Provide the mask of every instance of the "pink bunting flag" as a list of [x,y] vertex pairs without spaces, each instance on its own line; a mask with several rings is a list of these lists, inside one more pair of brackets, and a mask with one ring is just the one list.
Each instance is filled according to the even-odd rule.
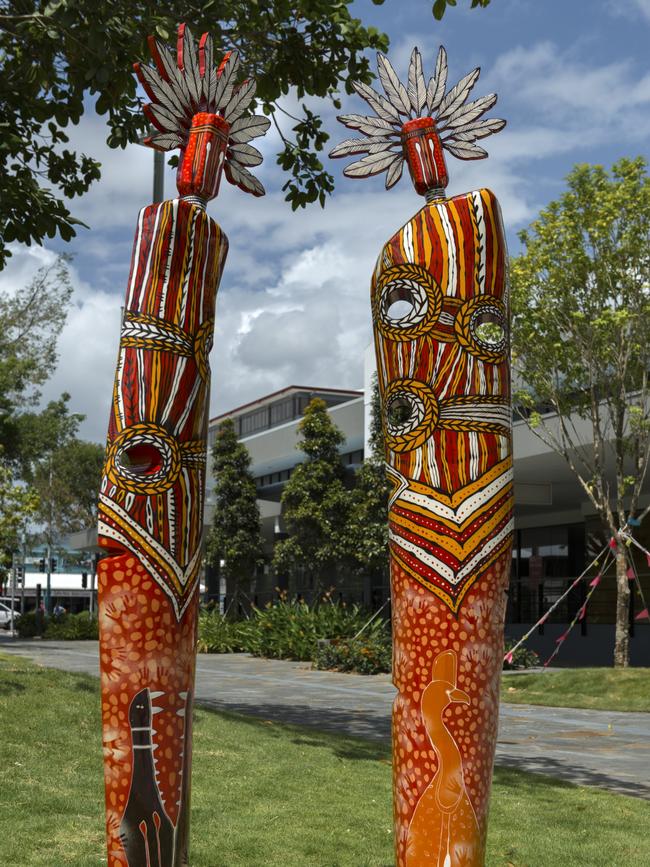
[[601,580],[601,575],[599,572],[590,583],[589,587],[597,587]]
[[616,540],[613,536],[608,543],[610,548],[610,549],[615,550],[617,547],[617,542]]
[[538,625],[540,625],[544,624],[548,617],[548,612],[542,616],[538,622]]
[[557,637],[556,642],[557,644],[561,644],[566,638],[568,634],[568,630],[558,638]]
[[629,567],[626,572],[626,573],[628,580],[634,580],[635,576],[635,573],[632,567]]
[[504,661],[508,663],[508,664],[512,664],[513,662],[513,652],[509,652],[504,656]]
[[648,610],[648,608],[645,608],[635,616],[635,620],[647,619],[650,620],[650,614]]
[[586,602],[580,609],[578,613],[578,620],[582,621],[586,613]]

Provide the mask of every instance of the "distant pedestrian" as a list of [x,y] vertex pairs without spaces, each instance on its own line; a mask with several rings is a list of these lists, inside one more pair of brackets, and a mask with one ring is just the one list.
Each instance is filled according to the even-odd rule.
[[66,609],[59,603],[53,608],[53,615],[56,620],[62,617],[66,614]]

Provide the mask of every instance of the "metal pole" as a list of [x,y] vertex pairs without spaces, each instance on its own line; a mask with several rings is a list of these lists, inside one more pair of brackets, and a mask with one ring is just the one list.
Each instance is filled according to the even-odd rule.
[[35,614],[37,626],[37,635],[42,636],[44,625],[44,620],[43,613],[41,610],[41,595],[42,587],[40,583],[37,583],[36,588],[36,614]]
[[45,604],[45,610],[48,615],[52,614],[51,607],[51,545],[48,538],[46,553],[47,558],[46,565],[46,581]]
[[91,557],[90,582],[90,613],[91,617],[94,616],[95,602],[95,582],[97,566],[97,555],[93,554]]
[[21,615],[24,614],[25,604],[25,594],[26,572],[26,542],[23,536],[22,549],[22,570],[21,593],[21,604],[20,611]]
[[158,203],[164,201],[164,153],[154,149],[153,193],[153,203]]
[[52,476],[51,455],[50,457],[49,480],[49,488],[48,492],[49,500],[49,516],[47,534],[47,550],[46,581],[45,610],[48,616],[52,614],[51,595],[51,560],[52,554],[51,550],[52,530],[53,513],[52,494]]
[[11,602],[10,625],[10,629],[12,636],[14,632],[14,611],[16,588],[16,572],[17,568],[16,563],[16,555],[15,552],[12,556],[12,566],[11,589]]

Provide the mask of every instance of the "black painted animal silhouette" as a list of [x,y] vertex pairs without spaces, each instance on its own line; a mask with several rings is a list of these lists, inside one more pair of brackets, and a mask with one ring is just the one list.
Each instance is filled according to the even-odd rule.
[[[160,709],[152,705],[152,701],[164,694],[145,688],[136,694],[130,705],[129,716],[133,755],[133,769],[129,797],[120,825],[120,836],[129,867],[183,867],[187,862],[187,853],[176,852],[177,828],[186,820],[188,806],[183,802],[187,796],[186,786],[182,785],[180,810],[176,829],[170,820],[161,797],[156,777],[156,769],[153,718]],[[183,717],[191,704],[186,695],[186,706],[179,713]],[[190,753],[185,748],[185,758]]]

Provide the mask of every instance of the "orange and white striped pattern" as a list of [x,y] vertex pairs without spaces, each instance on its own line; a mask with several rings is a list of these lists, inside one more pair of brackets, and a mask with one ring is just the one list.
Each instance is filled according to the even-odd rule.
[[104,756],[109,867],[135,867],[148,862],[140,852],[158,852],[161,864],[187,863],[192,707],[206,464],[208,407],[210,377],[208,359],[213,334],[216,294],[227,251],[227,238],[198,205],[178,199],[147,207],[140,213],[126,298],[108,434],[107,455],[99,502],[99,542],[110,555],[101,561],[98,575]]
[[427,204],[385,244],[374,272],[371,292],[379,385],[381,394],[388,477],[391,483],[389,522],[394,642],[393,678],[398,690],[393,717],[396,854],[398,867],[482,867],[498,705],[498,680],[502,655],[505,595],[509,574],[513,506],[506,249],[498,202],[489,190],[482,190]]

